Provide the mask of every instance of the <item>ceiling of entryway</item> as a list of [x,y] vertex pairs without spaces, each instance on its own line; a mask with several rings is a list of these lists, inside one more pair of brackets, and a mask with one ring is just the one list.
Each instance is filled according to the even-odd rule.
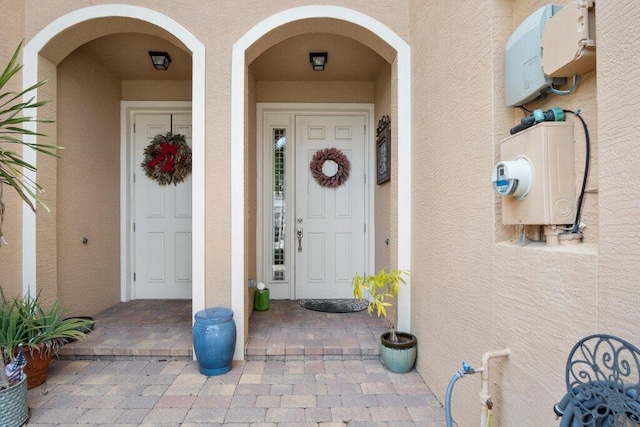
[[[382,57],[368,47],[350,38],[338,35],[325,33],[311,33],[288,38],[268,49],[250,64],[253,72],[258,80],[274,81],[371,81],[375,79],[382,67],[389,65]],[[137,33],[119,33],[97,38],[79,47],[78,51],[86,54],[102,64],[106,68],[123,80],[190,80],[192,72],[191,63],[191,55],[169,41],[157,36]],[[152,67],[148,51],[168,51],[172,61],[167,71],[158,71]],[[314,72],[309,61],[309,52],[328,52],[328,63],[324,72]],[[208,55],[214,54],[209,50]]]
[[[119,33],[98,38],[81,46],[78,51],[87,54],[102,64],[109,70],[123,80],[190,80],[192,72],[192,62],[191,55],[163,38],[145,34],[133,33]],[[168,53],[172,61],[167,71],[154,70],[148,51],[163,51]]]
[[[275,81],[312,81],[316,80],[331,81],[371,81],[375,79],[382,67],[388,64],[382,57],[368,47],[350,38],[334,34],[322,33],[312,33],[289,38],[271,47],[252,62],[251,68],[258,80]],[[309,59],[309,52],[328,52],[328,62],[324,71],[320,72],[313,71]]]

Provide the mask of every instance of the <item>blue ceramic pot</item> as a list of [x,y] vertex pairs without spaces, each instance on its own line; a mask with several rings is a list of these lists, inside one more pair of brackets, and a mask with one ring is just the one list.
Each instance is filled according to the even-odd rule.
[[233,312],[231,309],[222,307],[213,307],[198,311],[195,315],[195,323],[193,327],[193,343],[197,361],[199,365],[199,369],[202,374],[209,376],[221,375],[231,370],[236,341],[236,327],[233,317]]
[[381,358],[383,363],[388,370],[395,373],[406,373],[410,371],[415,364],[417,353],[417,340],[415,336],[409,333],[395,332],[400,342],[394,343],[391,339],[391,333],[388,332],[381,335]]

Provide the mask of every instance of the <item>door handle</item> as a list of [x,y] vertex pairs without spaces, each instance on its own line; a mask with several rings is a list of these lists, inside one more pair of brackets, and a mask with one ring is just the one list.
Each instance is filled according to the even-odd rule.
[[296,233],[298,240],[298,252],[302,252],[302,247],[303,229],[301,228],[297,228]]

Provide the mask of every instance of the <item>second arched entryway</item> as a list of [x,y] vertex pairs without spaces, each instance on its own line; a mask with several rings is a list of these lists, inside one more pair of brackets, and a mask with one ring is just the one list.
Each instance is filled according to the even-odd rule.
[[[260,95],[256,78],[249,64],[259,64],[270,49],[282,40],[300,41],[319,28],[333,37],[338,36],[345,37],[373,51],[386,62],[389,70],[388,87],[385,100],[376,101],[374,93],[372,105],[380,105],[377,114],[386,108],[397,113],[392,114],[395,124],[397,169],[389,200],[398,200],[392,207],[388,222],[390,232],[394,237],[389,262],[405,270],[410,268],[410,140],[410,67],[409,48],[407,43],[381,23],[362,13],[344,8],[328,6],[310,6],[285,11],[266,19],[254,27],[234,45],[232,69],[232,129],[231,152],[232,193],[237,196],[232,198],[232,303],[237,321],[241,323],[235,358],[242,358],[244,340],[248,329],[248,317],[251,305],[245,282],[255,273],[260,280],[260,273],[254,269],[256,255],[251,248],[255,246],[252,221],[245,213],[255,211],[252,207],[257,193],[250,181],[252,175],[247,173],[254,161],[251,150],[255,150],[255,119],[253,114]],[[399,326],[408,330],[410,317],[409,302],[410,289],[408,285],[401,294]],[[303,83],[300,87],[312,88],[313,84]],[[268,96],[277,96],[279,90],[275,89]],[[265,84],[261,88],[275,88],[273,84]],[[294,86],[300,83],[288,83]]]

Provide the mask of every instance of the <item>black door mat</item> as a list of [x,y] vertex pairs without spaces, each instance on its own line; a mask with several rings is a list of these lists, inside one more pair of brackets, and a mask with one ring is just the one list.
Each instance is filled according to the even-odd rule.
[[358,312],[366,309],[368,305],[366,301],[362,301],[357,299],[304,299],[300,301],[300,305],[307,309],[315,311],[331,313],[341,313]]

